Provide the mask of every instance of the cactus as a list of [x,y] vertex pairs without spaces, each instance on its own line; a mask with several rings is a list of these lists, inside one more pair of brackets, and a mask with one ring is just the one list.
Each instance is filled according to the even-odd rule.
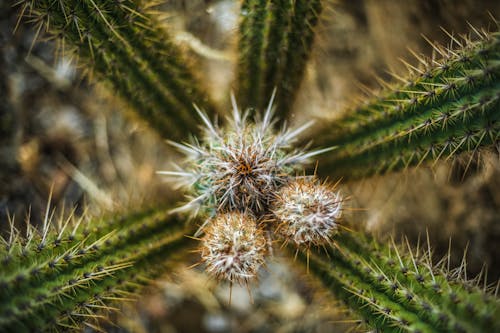
[[[263,117],[251,122],[247,113],[241,113],[233,97],[233,119],[221,128],[211,121],[217,112],[199,84],[184,56],[142,1],[58,0],[19,1],[22,13],[34,23],[38,32],[45,30],[52,37],[62,40],[62,52],[76,51],[82,67],[108,82],[163,138],[179,140],[199,131],[193,116],[195,109],[207,127],[202,140],[189,144],[172,143],[187,154],[187,170],[159,172],[182,178],[193,190],[194,200],[183,207],[200,209],[205,222],[199,230],[203,235],[199,251],[209,274],[232,283],[246,283],[257,275],[271,244],[270,237],[277,237],[290,246],[310,272],[371,327],[386,331],[433,332],[471,332],[500,330],[500,304],[496,296],[460,277],[465,268],[450,270],[445,261],[432,265],[431,251],[405,250],[393,244],[385,245],[362,234],[347,232],[342,226],[343,196],[313,176],[291,177],[308,158],[324,153],[320,160],[320,172],[346,179],[364,177],[467,152],[473,154],[483,148],[498,146],[499,135],[500,63],[500,34],[475,30],[475,39],[452,37],[460,48],[449,49],[433,45],[443,59],[420,59],[423,68],[411,67],[414,74],[341,118],[324,123],[305,140],[326,148],[306,153],[290,144],[308,125],[290,131],[274,132],[272,114],[274,97],[276,114],[283,119],[290,113],[310,55],[324,1],[242,0],[236,96],[243,109],[264,109],[270,100]],[[173,259],[183,256],[190,245],[185,235],[194,232],[194,223],[167,212],[173,205],[166,208],[89,221],[84,228],[81,218],[59,220],[54,228],[48,209],[41,230],[28,226],[23,237],[12,224],[0,250],[0,330],[21,332],[35,330],[76,329],[84,325],[96,328],[103,312],[114,310],[114,303],[130,298],[143,285],[171,267]]]
[[335,238],[335,248],[325,249],[325,253],[313,252],[302,252],[300,258],[310,269],[336,296],[343,300],[371,326],[386,332],[457,332],[498,331],[500,327],[500,306],[496,295],[488,291],[486,287],[479,285],[480,279],[467,281],[465,260],[457,270],[449,270],[449,255],[434,266],[430,248],[413,251],[407,242],[408,248],[404,250],[393,242],[388,245],[384,245],[369,239],[365,235],[344,233]]
[[298,1],[274,0],[270,1],[260,0],[242,1],[241,10],[241,15],[238,68],[236,85],[238,89],[238,101],[243,109],[250,107],[264,109],[270,99],[273,89],[277,88],[275,111],[278,118],[286,118],[291,109],[297,91],[304,75],[305,65],[311,52],[315,34],[315,28],[318,23],[323,7],[322,1]]
[[413,68],[414,75],[376,96],[372,100],[340,118],[326,124],[316,131],[313,139],[318,145],[332,145],[338,148],[320,161],[323,170],[328,170],[331,175],[348,178],[356,178],[378,174],[419,164],[426,160],[437,160],[454,156],[464,151],[475,152],[482,146],[497,145],[499,137],[500,59],[500,37],[498,33],[489,34],[475,30],[477,40],[473,41],[466,37],[456,43],[462,46],[459,50],[446,49],[434,44],[435,51],[443,58],[427,60],[420,57],[422,68]]
[[121,96],[128,101],[135,111],[163,136],[173,138],[183,138],[186,132],[197,133],[197,128],[191,120],[191,107],[193,102],[203,106],[207,113],[214,114],[215,110],[195,78],[184,57],[154,16],[148,12],[146,5],[139,1],[122,1],[118,2],[100,1],[34,1],[28,0],[19,2],[21,9],[36,25],[38,32],[45,30],[54,37],[62,37],[60,42],[63,53],[76,52],[81,66],[85,66],[85,70],[92,71],[100,78],[106,79]]
[[48,207],[41,231],[28,224],[25,238],[21,236],[12,223],[9,236],[2,240],[5,246],[0,249],[2,268],[0,275],[0,331],[11,332],[30,332],[36,330],[51,330],[57,327],[76,328],[83,324],[90,326],[96,325],[103,311],[116,309],[112,306],[116,301],[130,299],[138,289],[152,278],[165,271],[169,266],[168,262],[181,255],[189,244],[184,236],[191,231],[174,215],[168,215],[165,209],[154,209],[83,222],[83,217],[62,220],[49,217]]

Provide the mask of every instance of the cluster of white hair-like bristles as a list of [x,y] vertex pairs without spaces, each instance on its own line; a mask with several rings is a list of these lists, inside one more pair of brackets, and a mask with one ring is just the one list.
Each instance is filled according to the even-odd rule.
[[287,242],[291,240],[300,245],[322,245],[331,241],[331,237],[335,234],[339,226],[338,222],[342,214],[342,198],[339,192],[335,192],[331,186],[325,183],[321,184],[318,180],[313,177],[301,177],[282,187],[277,193],[270,209],[274,217],[279,224],[276,228],[276,232],[281,235]]
[[201,250],[202,259],[206,264],[206,269],[209,274],[213,274],[215,277],[233,282],[246,282],[255,276],[259,267],[264,263],[267,244],[263,229],[259,228],[256,219],[241,212],[231,212],[219,215],[206,227]]
[[192,189],[192,199],[185,205],[177,210],[197,210],[201,208],[209,209],[213,216],[217,212],[223,212],[248,209],[257,213],[263,212],[267,209],[271,194],[287,181],[291,173],[297,170],[307,162],[312,157],[328,150],[324,149],[309,152],[293,149],[292,145],[298,135],[310,126],[310,122],[296,129],[288,130],[284,129],[277,134],[273,127],[274,123],[272,116],[272,99],[262,119],[255,117],[253,122],[249,120],[249,112],[240,113],[233,96],[233,115],[225,128],[220,128],[211,122],[203,112],[197,109],[200,116],[206,126],[203,140],[185,144],[171,143],[186,155],[186,159],[182,166],[176,166],[177,171],[161,171],[157,173],[173,177],[178,185]]
[[[208,272],[218,278],[239,283],[246,282],[256,275],[270,245],[264,234],[269,234],[274,224],[278,234],[298,245],[321,245],[328,242],[337,230],[342,208],[341,198],[332,188],[320,183],[313,177],[294,177],[312,157],[330,150],[329,148],[307,152],[292,147],[298,135],[313,123],[308,123],[295,129],[276,131],[272,113],[274,94],[263,117],[249,118],[249,111],[241,113],[232,95],[233,116],[223,128],[211,122],[203,112],[196,108],[205,125],[203,140],[195,140],[191,143],[171,143],[186,155],[185,161],[173,171],[159,171],[158,173],[173,178],[177,185],[189,188],[189,202],[175,210],[201,212],[207,217],[195,236],[203,235],[200,251]],[[262,219],[274,223],[261,223]],[[301,217],[301,210],[306,214]]]

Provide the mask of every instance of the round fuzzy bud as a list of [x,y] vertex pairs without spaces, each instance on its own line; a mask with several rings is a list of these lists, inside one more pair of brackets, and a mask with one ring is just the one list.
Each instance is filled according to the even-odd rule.
[[258,269],[264,262],[267,245],[263,230],[258,228],[256,219],[250,215],[238,212],[230,212],[232,213],[223,214],[216,216],[208,225],[205,230],[205,234],[202,240],[201,254],[202,260],[206,265],[206,271],[210,274],[221,280],[227,280],[233,283],[241,283],[246,282],[256,276]]
[[[209,183],[219,210],[245,209],[249,209],[254,212],[258,212],[264,209],[271,194],[283,181],[284,174],[283,169],[279,167],[277,159],[272,156],[274,152],[260,142],[251,142],[251,140],[241,140],[241,137],[233,141],[230,137],[225,137],[225,148],[214,152],[208,162],[217,171],[211,173],[209,178],[204,180]],[[238,135],[243,137],[249,135],[250,127],[242,130]]]
[[276,195],[271,210],[279,224],[276,230],[276,232],[288,240],[292,240],[298,245],[322,245],[330,242],[332,237],[337,231],[342,211],[342,199],[339,192],[334,191],[332,187],[326,184],[321,184],[318,180],[308,177],[302,177],[296,179],[280,189]]

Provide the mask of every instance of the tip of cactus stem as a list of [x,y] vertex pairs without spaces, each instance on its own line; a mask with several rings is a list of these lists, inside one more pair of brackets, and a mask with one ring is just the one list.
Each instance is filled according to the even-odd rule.
[[198,107],[194,106],[205,126],[204,137],[189,144],[170,143],[186,156],[184,163],[174,171],[159,171],[158,173],[173,179],[177,185],[191,189],[191,201],[183,207],[183,210],[198,210],[201,206],[213,213],[247,209],[258,215],[267,209],[273,193],[289,180],[290,175],[316,155],[326,152],[332,148],[308,152],[298,149],[294,149],[292,145],[298,136],[309,127],[311,122],[295,129],[284,128],[280,131],[274,130],[273,107],[274,93],[263,116],[257,115],[250,120],[249,111],[241,112],[238,108],[235,98],[231,95],[233,112],[225,127],[220,127],[212,122]]
[[206,266],[206,272],[220,280],[226,280],[232,283],[236,283],[243,284],[256,277],[258,270],[265,260],[265,256],[267,249],[267,243],[263,230],[259,227],[255,218],[250,213],[233,212],[219,215],[206,227],[200,251],[202,259]]
[[343,209],[343,198],[339,192],[335,191],[335,187],[326,183],[321,183],[314,177],[297,177],[297,178],[281,188],[276,194],[270,209],[274,216],[277,222],[276,233],[280,235],[288,241],[292,241],[299,246],[304,245],[308,246],[313,245],[318,246],[327,244],[331,242],[331,238],[336,234],[339,227],[339,221],[342,215]]

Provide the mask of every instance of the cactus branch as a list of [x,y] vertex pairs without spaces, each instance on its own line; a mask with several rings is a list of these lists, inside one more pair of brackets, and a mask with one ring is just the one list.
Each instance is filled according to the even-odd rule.
[[322,168],[332,170],[335,175],[350,178],[356,178],[403,168],[421,163],[426,160],[437,160],[454,156],[463,151],[476,152],[480,147],[498,145],[499,136],[500,60],[500,33],[478,33],[477,42],[465,37],[459,50],[449,50],[433,45],[443,55],[443,59],[429,61],[424,69],[415,69],[416,74],[395,87],[391,91],[383,92],[371,102],[340,118],[316,131],[314,141],[322,145],[337,146],[337,149],[320,161]]
[[[28,238],[20,237],[15,229],[11,229],[10,238],[3,242],[7,245],[0,250],[0,256],[6,269],[1,272],[0,330],[7,331],[25,332],[59,326],[75,325],[92,318],[98,318],[99,310],[108,307],[126,291],[130,296],[147,281],[141,274],[147,274],[148,278],[156,276],[172,266],[166,262],[186,251],[180,250],[191,244],[184,235],[191,232],[176,216],[170,215],[163,210],[151,210],[133,215],[127,215],[109,220],[94,221],[86,228],[79,222],[58,233],[49,227],[39,233],[31,226]],[[54,322],[48,322],[46,318],[53,318]]]
[[495,331],[500,328],[500,304],[495,296],[485,293],[484,289],[478,286],[479,281],[471,282],[461,278],[463,266],[458,270],[450,271],[444,265],[447,260],[433,266],[430,251],[413,251],[408,244],[408,249],[404,250],[393,243],[389,245],[382,245],[357,234],[341,234],[336,239],[336,247],[321,252],[301,253],[300,260],[309,262],[311,272],[315,275],[340,299],[344,301],[364,319],[371,326],[389,332],[464,332]]
[[243,108],[252,107],[258,107],[258,102],[260,91],[260,84],[263,68],[262,55],[262,51],[264,47],[265,38],[266,18],[268,14],[266,10],[267,0],[246,0],[242,2],[240,15],[241,17],[240,29],[239,52],[238,72],[237,76],[238,92],[237,96],[239,102]]
[[320,16],[324,6],[323,1],[319,0],[314,0],[310,1],[295,1],[293,11],[294,15],[291,19],[291,27],[287,36],[286,61],[281,69],[281,80],[277,82],[278,89],[277,104],[277,114],[283,118],[290,112],[298,90],[300,87],[311,52],[315,37],[316,27],[319,21]]
[[141,6],[140,1],[123,1],[119,2],[99,1],[46,1],[22,1],[23,13],[41,29],[44,28],[52,37],[61,39],[65,49],[74,50],[78,54],[80,64],[92,69],[97,76],[107,79],[120,94],[134,106],[135,111],[165,138],[184,138],[188,132],[196,133],[197,129],[190,120],[193,102],[203,106],[208,113],[213,114],[215,110],[192,73],[180,51],[176,47],[168,35],[152,15]]
[[264,109],[272,93],[273,89],[277,87],[276,108],[276,114],[281,118],[286,118],[290,111],[304,74],[306,62],[309,58],[314,40],[316,27],[323,8],[322,1],[254,0],[243,1],[241,8],[239,51],[239,70],[237,75],[238,95],[238,101],[244,108],[249,107]]

